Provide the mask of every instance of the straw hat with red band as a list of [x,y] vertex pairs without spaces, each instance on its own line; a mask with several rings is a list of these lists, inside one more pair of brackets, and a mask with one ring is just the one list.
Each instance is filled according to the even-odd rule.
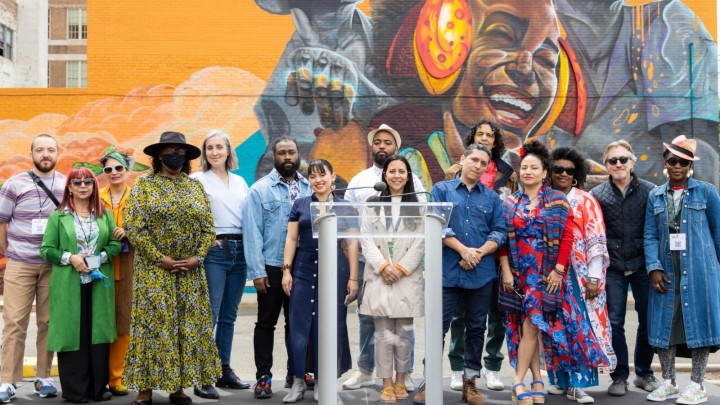
[[678,157],[691,161],[696,161],[701,159],[699,157],[695,156],[697,145],[696,141],[693,139],[688,139],[685,135],[681,135],[673,139],[671,143],[662,143],[668,152]]

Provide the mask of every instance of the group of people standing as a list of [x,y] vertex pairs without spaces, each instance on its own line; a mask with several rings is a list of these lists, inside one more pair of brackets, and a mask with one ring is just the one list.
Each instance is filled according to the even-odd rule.
[[[0,248],[7,257],[0,401],[8,404],[15,396],[15,383],[21,379],[22,358],[31,304],[36,299],[38,330],[38,375],[33,387],[40,398],[58,395],[50,370],[53,354],[57,351],[63,398],[72,402],[102,401],[137,390],[133,405],[152,405],[152,390],[167,390],[172,404],[188,405],[193,401],[182,389],[191,386],[199,398],[218,399],[217,387],[249,389],[230,366],[234,328],[246,279],[252,280],[258,294],[258,314],[254,330],[255,398],[272,398],[274,334],[281,310],[285,318],[285,344],[288,355],[285,404],[302,401],[308,389],[330,383],[353,367],[347,327],[347,304],[357,298],[360,340],[357,368],[341,386],[347,390],[376,385],[372,374],[383,380],[378,399],[386,404],[410,398],[414,384],[414,318],[424,316],[424,239],[386,236],[405,232],[422,233],[422,223],[407,219],[420,214],[420,202],[452,202],[453,208],[443,240],[443,334],[450,330],[451,385],[471,405],[486,403],[477,382],[484,377],[488,389],[501,390],[502,341],[506,341],[510,365],[515,369],[510,400],[521,405],[544,403],[546,394],[563,395],[579,403],[595,402],[583,389],[597,385],[599,368],[611,370],[610,395],[626,395],[630,370],[624,327],[629,285],[632,289],[639,321],[635,352],[635,386],[648,391],[648,400],[696,404],[708,401],[703,384],[709,353],[720,345],[720,301],[712,298],[720,285],[720,197],[715,186],[693,179],[696,142],[681,135],[664,145],[667,182],[659,188],[633,174],[637,159],[630,144],[620,140],[607,145],[603,160],[610,179],[589,191],[584,190],[589,168],[583,154],[570,147],[549,148],[535,140],[520,147],[518,172],[502,159],[505,153],[501,132],[492,121],[481,121],[469,130],[460,160],[428,194],[400,151],[401,134],[385,124],[367,134],[373,165],[350,180],[344,198],[336,191],[333,164],[324,158],[307,163],[306,177],[302,174],[297,141],[280,136],[270,145],[275,167],[251,186],[232,172],[238,165],[228,134],[215,130],[207,134],[199,148],[187,143],[182,133],[166,132],[143,150],[152,160],[152,171],[129,184],[134,159],[111,146],[100,159],[100,172],[77,166],[66,176],[54,170],[59,150],[54,137],[40,134],[30,145],[34,167],[7,180],[0,191]],[[318,375],[318,244],[312,233],[312,203],[349,202],[364,203],[373,195],[379,206],[365,205],[355,226],[365,238],[338,240],[337,376]],[[675,379],[675,356],[692,357],[691,383],[681,391]],[[663,382],[656,380],[650,366],[655,351],[660,358]],[[201,170],[190,175],[190,161],[199,158]],[[423,383],[412,400],[424,403]],[[99,190],[97,174],[107,176],[107,186]],[[547,389],[540,370],[543,366],[550,376]]]

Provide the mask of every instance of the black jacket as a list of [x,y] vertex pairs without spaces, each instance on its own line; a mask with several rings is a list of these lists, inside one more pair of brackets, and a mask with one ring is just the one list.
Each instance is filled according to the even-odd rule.
[[592,189],[591,194],[599,201],[603,214],[606,228],[607,246],[610,257],[609,271],[620,271],[627,275],[640,270],[645,270],[645,261],[643,244],[645,215],[648,196],[651,190],[655,187],[653,183],[640,179],[633,173],[633,178],[624,196],[611,179]]

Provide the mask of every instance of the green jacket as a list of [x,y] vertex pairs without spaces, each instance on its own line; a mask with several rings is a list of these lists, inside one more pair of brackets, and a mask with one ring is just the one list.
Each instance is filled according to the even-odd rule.
[[[74,219],[70,212],[62,213],[55,211],[50,215],[40,250],[41,256],[52,265],[49,293],[49,327],[47,343],[47,349],[54,352],[75,351],[80,349],[80,274],[70,265],[59,265],[64,252],[78,253]],[[99,280],[93,281],[92,302],[92,344],[110,343],[117,338],[115,318],[114,273],[111,261],[120,251],[121,243],[113,238],[112,233],[116,224],[111,212],[107,210],[102,217],[97,219],[99,231],[96,254],[105,249],[109,261],[101,265],[100,271],[108,277],[111,282],[109,287],[105,287]]]

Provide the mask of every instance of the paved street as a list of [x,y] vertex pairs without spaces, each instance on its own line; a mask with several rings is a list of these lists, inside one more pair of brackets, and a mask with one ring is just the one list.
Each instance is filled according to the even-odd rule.
[[[254,379],[255,370],[252,352],[252,336],[256,313],[256,306],[250,302],[242,305],[236,326],[232,365],[240,377],[247,381]],[[287,358],[283,344],[282,328],[278,328],[275,340],[275,365],[273,372],[277,380],[273,385],[276,393],[271,400],[254,400],[251,391],[238,391],[218,389],[222,398],[218,401],[205,400],[193,396],[193,402],[200,403],[236,404],[262,403],[267,404],[282,403],[282,398],[287,391],[283,386],[285,374],[284,366]],[[608,397],[606,389],[610,382],[609,376],[602,374],[600,386],[586,391],[596,398],[596,403],[613,405],[647,403],[644,392],[632,387],[627,397]],[[346,405],[376,403],[379,396],[378,392],[380,381],[374,389],[351,391],[341,391],[339,397]],[[416,322],[416,366],[413,376],[418,384],[421,379],[422,373],[421,363],[424,350],[424,320],[419,318]],[[460,393],[449,390],[449,381],[450,371],[446,356],[444,356],[445,393],[444,404],[462,404]],[[486,391],[483,382],[480,386],[488,398],[488,404],[511,404],[509,387],[500,392]],[[358,320],[354,313],[356,306],[349,307],[348,325],[352,350],[357,350],[358,332]],[[20,404],[32,401],[40,401],[32,392],[32,383],[20,383],[17,400],[12,403]],[[628,308],[627,330],[629,342],[634,342],[634,330],[636,326],[635,312]],[[35,320],[33,313],[28,339],[29,344],[26,350],[26,356],[34,356]],[[711,384],[707,384],[708,393],[711,397],[708,403],[720,405],[720,388]],[[507,388],[510,384],[512,379],[512,371],[508,365],[504,363],[501,373]],[[129,404],[135,398],[132,394],[126,397],[116,397],[110,402],[120,404]],[[574,403],[562,397],[548,396],[547,403],[569,404]],[[155,392],[154,403],[168,403],[166,392]],[[689,372],[679,372],[678,379],[682,388],[689,380]],[[720,364],[720,353],[714,353],[709,360],[713,364]],[[50,403],[60,403],[61,398],[41,400]],[[303,403],[313,403],[311,391]],[[678,364],[689,364],[689,359],[678,359]],[[192,395],[192,389],[187,389],[187,393]],[[340,389],[341,378],[337,383]],[[411,403],[410,401],[397,403]],[[279,325],[283,322],[282,316]]]

